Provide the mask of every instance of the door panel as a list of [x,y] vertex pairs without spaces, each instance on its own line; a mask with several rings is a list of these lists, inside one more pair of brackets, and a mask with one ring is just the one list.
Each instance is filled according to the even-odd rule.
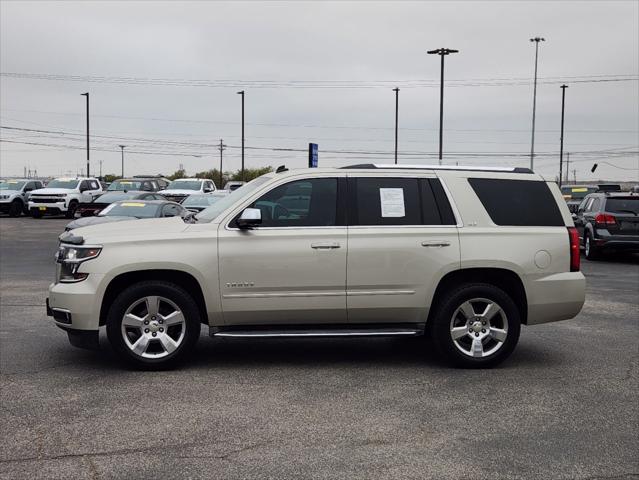
[[[219,261],[221,298],[225,324],[337,323],[346,321],[346,301],[345,297],[347,234],[345,227],[325,228],[277,229],[227,230],[221,225],[219,233]],[[317,244],[333,245],[333,248],[314,248]]]
[[233,220],[220,225],[218,239],[221,299],[225,324],[279,324],[340,323],[346,321],[346,277],[347,231],[338,208],[338,178],[314,178],[292,180],[276,186],[252,203],[249,207],[261,210],[262,226],[249,230],[238,230]]
[[349,177],[349,211],[347,277],[347,307],[349,323],[374,322],[426,322],[430,299],[439,279],[446,273],[459,267],[460,254],[457,226],[448,201],[439,181],[434,177],[411,175],[407,176],[381,177],[372,174]]
[[349,322],[355,323],[366,322],[425,322],[428,314],[427,301],[433,293],[439,279],[447,272],[459,267],[460,254],[457,227],[418,227],[349,227],[349,250],[347,268],[348,275],[347,288],[347,305]]

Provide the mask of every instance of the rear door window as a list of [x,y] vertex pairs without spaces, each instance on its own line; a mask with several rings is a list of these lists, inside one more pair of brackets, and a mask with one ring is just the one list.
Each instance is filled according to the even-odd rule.
[[421,225],[422,221],[420,193],[420,186],[417,178],[374,178],[362,177],[350,179],[350,212],[349,224],[366,226],[389,225]]
[[547,184],[543,181],[477,178],[468,178],[469,182],[491,219],[496,225],[509,226],[564,226],[563,218],[554,198]]

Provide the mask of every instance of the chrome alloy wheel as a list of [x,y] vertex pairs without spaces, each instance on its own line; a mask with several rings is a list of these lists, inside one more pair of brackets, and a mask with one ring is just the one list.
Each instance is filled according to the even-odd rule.
[[154,359],[164,357],[175,351],[181,344],[184,338],[186,330],[186,323],[183,313],[175,303],[165,297],[157,296],[147,296],[136,301],[126,310],[121,323],[121,332],[125,345],[135,354],[141,357]]
[[458,350],[469,357],[482,358],[493,354],[499,350],[504,344],[508,335],[508,322],[505,312],[496,302],[483,298],[474,298],[463,303],[457,308],[452,316],[450,324],[450,332],[453,342]]

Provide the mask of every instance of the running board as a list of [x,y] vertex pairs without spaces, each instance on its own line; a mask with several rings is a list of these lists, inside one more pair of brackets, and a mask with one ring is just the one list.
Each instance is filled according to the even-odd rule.
[[213,337],[234,338],[308,338],[331,337],[383,337],[406,336],[420,336],[424,334],[424,324],[418,324],[390,326],[386,324],[382,326],[350,326],[346,327],[330,325],[324,326],[315,326],[307,328],[298,326],[287,328],[283,326],[274,326],[267,328],[262,326],[256,327],[247,326],[243,328],[235,327],[209,327],[209,335]]

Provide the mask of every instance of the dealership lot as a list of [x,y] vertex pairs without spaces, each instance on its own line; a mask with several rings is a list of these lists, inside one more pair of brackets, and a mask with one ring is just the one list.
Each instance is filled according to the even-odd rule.
[[208,339],[205,329],[192,362],[180,370],[156,373],[125,370],[116,360],[102,337],[103,352],[97,353],[75,349],[44,314],[45,291],[53,276],[53,252],[67,219],[0,218],[0,388],[0,478],[100,478],[126,475],[132,478],[246,478],[517,478],[528,475],[543,478],[631,478],[639,474],[639,458],[635,451],[639,440],[638,371],[639,319],[636,296],[639,289],[639,256],[614,256],[598,263],[581,260],[588,281],[587,302],[581,314],[574,320],[523,329],[519,346],[501,368],[483,371],[453,370],[439,362],[418,339],[300,340],[225,341]]

